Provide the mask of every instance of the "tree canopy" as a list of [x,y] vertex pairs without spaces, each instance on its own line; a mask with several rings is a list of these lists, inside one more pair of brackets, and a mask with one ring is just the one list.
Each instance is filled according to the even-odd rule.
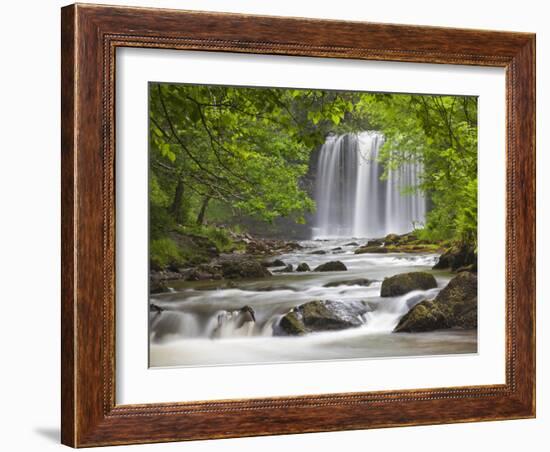
[[433,239],[452,239],[477,245],[477,98],[469,96],[403,95],[383,94],[363,97],[363,102],[359,107],[370,119],[375,126],[384,132],[386,139],[380,158],[386,165],[386,170],[399,167],[402,163],[414,161],[423,163],[424,169],[420,187],[408,187],[409,190],[422,190],[428,195],[431,205],[424,231],[425,237]]
[[475,241],[477,233],[477,99],[473,97],[385,94],[299,89],[259,88],[149,83],[150,196],[151,238],[162,238],[173,225],[202,225],[211,218],[219,222],[229,216],[246,216],[269,222],[285,216],[304,223],[306,213],[314,211],[315,205],[303,182],[308,170],[311,155],[324,141],[328,133],[341,133],[372,129],[382,131],[386,138],[380,158],[388,171],[406,162],[422,162],[425,170],[419,187],[406,187],[407,191],[422,190],[430,200],[431,207],[423,234],[430,238]]

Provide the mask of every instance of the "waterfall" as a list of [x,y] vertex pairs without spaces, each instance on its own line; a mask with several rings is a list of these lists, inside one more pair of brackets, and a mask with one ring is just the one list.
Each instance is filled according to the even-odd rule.
[[317,170],[315,198],[317,205],[317,211],[313,233],[316,238],[360,237],[374,238],[382,237],[390,233],[402,234],[411,231],[415,224],[425,224],[426,202],[422,193],[402,194],[404,188],[418,186],[423,166],[419,163],[405,163],[395,170],[390,170],[386,180],[380,179],[384,169],[378,161],[378,153],[385,139],[380,132],[367,131],[356,134],[330,135],[320,150]]

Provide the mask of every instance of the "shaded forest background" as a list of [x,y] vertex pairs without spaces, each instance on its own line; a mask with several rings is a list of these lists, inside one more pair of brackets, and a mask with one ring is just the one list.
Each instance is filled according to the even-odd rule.
[[278,228],[293,233],[292,225],[303,225],[314,210],[310,172],[313,157],[328,134],[378,130],[386,137],[379,159],[388,170],[409,162],[422,162],[425,170],[419,186],[404,188],[405,195],[421,189],[431,201],[425,226],[415,232],[425,241],[444,241],[450,246],[477,248],[477,97],[389,94],[300,89],[258,88],[149,83],[150,209],[150,261],[157,267],[194,260],[193,251],[182,248],[174,239],[174,234],[191,234],[208,238],[221,251],[234,247],[233,233],[245,232],[250,228],[274,232]]

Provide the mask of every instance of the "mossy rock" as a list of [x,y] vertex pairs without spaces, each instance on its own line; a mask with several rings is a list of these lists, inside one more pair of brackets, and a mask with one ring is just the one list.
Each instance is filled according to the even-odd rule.
[[469,272],[462,272],[452,279],[445,288],[441,290],[436,299],[438,303],[449,308],[452,319],[453,326],[468,329],[477,327],[477,276]]
[[263,266],[267,268],[276,267],[281,267],[286,266],[286,263],[280,259],[276,259],[272,261],[266,261],[262,263]]
[[315,268],[314,271],[320,272],[335,271],[346,271],[347,267],[340,261],[331,261],[320,265]]
[[412,272],[395,275],[384,279],[381,288],[381,297],[390,297],[402,295],[415,290],[428,290],[437,287],[437,282],[432,274],[425,272]]
[[393,244],[398,243],[400,242],[401,238],[400,236],[396,234],[390,233],[384,237],[383,242],[386,244]]
[[423,332],[449,328],[450,326],[450,322],[446,313],[438,304],[433,301],[425,300],[415,306],[404,316],[400,320],[394,331],[397,332]]
[[260,262],[253,260],[229,260],[221,263],[221,270],[224,278],[228,279],[249,278],[260,278],[273,276]]
[[306,272],[311,271],[311,270],[308,264],[304,262],[298,265],[296,269],[296,272]]
[[389,245],[385,247],[389,252],[414,253],[434,253],[440,251],[440,246],[436,244],[420,243],[413,244],[412,242],[407,244],[403,244]]
[[453,271],[458,271],[462,269],[467,269],[467,268],[473,272],[477,272],[477,255],[472,245],[462,245],[460,246],[454,246],[446,250],[439,258],[438,262],[434,265],[433,269],[449,269]]
[[475,274],[464,272],[458,275],[449,282],[445,288],[441,290],[434,300],[430,301],[425,300],[413,307],[406,315],[402,317],[394,331],[399,332],[419,332],[450,328],[473,329],[477,328],[477,278]]
[[367,306],[361,302],[345,302],[329,300],[315,300],[306,303],[294,308],[282,317],[275,334],[284,335],[301,335],[312,332],[332,331],[339,330],[361,326],[364,322],[361,319],[361,315],[369,310]]
[[156,294],[168,292],[171,290],[169,288],[164,281],[160,280],[151,280],[149,290],[150,294]]
[[388,253],[391,251],[386,247],[385,247],[377,245],[365,245],[355,250],[354,254],[366,254],[364,253],[382,254]]
[[219,268],[213,265],[201,264],[186,273],[185,280],[190,281],[194,281],[217,280],[222,279],[222,275]]
[[300,315],[295,311],[291,311],[282,317],[279,323],[279,335],[284,334],[293,336],[306,334],[308,331],[303,323]]

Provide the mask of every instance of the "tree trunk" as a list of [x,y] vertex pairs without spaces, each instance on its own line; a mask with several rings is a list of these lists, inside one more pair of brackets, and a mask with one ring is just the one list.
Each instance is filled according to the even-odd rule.
[[183,212],[182,203],[184,191],[184,187],[183,178],[180,178],[177,183],[172,204],[170,208],[170,211],[177,223],[183,223]]
[[210,195],[207,195],[203,200],[197,219],[197,225],[203,225],[208,204],[210,199]]

